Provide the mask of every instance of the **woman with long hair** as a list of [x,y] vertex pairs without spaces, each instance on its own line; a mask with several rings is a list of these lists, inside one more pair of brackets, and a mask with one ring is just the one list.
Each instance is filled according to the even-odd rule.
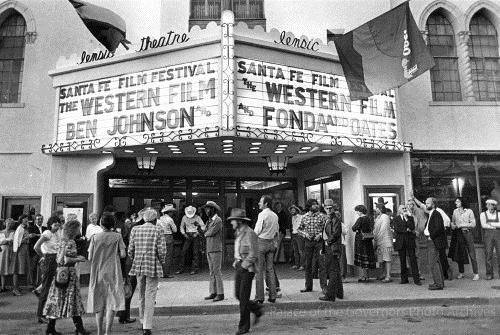
[[40,267],[42,275],[41,287],[37,312],[37,315],[39,323],[48,323],[48,321],[43,314],[43,309],[45,305],[51,284],[56,274],[57,263],[56,259],[59,242],[60,244],[61,235],[59,231],[61,224],[59,217],[53,216],[47,220],[47,229],[42,234],[40,238],[35,244],[34,249],[40,257]]
[[13,252],[12,250],[14,235],[16,228],[16,222],[12,218],[8,218],[5,222],[5,228],[0,234],[0,248],[2,249],[0,252],[0,268],[1,284],[0,293],[7,292],[5,284],[7,276],[13,275],[13,269],[14,271],[13,262]]
[[372,233],[374,224],[372,219],[367,214],[367,208],[363,205],[357,205],[354,209],[358,217],[355,223],[352,227],[352,231],[356,232],[355,239],[355,257],[354,264],[360,267],[360,277],[357,282],[368,282],[368,269],[376,269],[376,260],[373,247],[373,233]]
[[[120,258],[125,258],[126,254],[124,242],[120,233],[111,231],[115,225],[115,219],[114,215],[104,213],[101,219],[101,226],[103,231],[92,236],[90,242],[88,253],[88,258],[91,263],[89,288],[87,304],[87,313],[96,313],[96,319],[98,335],[110,334],[115,311],[125,310],[125,302],[124,285],[121,268]],[[103,332],[103,320],[105,315],[106,317],[106,325],[105,332]]]
[[86,259],[82,256],[78,256],[75,239],[80,232],[80,222],[76,220],[72,220],[65,223],[63,227],[63,235],[61,241],[58,246],[58,250],[56,259],[58,267],[68,267],[68,282],[64,287],[56,283],[56,278],[53,278],[43,312],[49,320],[46,333],[52,335],[61,335],[55,330],[56,320],[60,318],[72,318],[76,328],[75,334],[79,335],[81,334],[86,335],[91,334],[84,329],[81,315],[85,314],[80,291],[80,285],[75,266],[79,262],[84,262]]

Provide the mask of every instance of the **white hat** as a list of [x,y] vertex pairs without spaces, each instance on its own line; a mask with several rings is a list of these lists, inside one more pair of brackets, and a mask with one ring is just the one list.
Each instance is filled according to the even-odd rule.
[[185,215],[189,218],[191,218],[195,216],[196,212],[196,207],[195,207],[191,205],[185,208]]
[[486,199],[486,204],[491,204],[495,206],[499,203],[495,200],[493,199],[488,199],[487,201]]
[[143,213],[143,218],[145,222],[151,222],[156,219],[157,219],[157,213],[155,209],[151,208],[147,208]]
[[172,211],[176,211],[176,210],[173,204],[167,204],[162,208],[161,212],[163,213]]

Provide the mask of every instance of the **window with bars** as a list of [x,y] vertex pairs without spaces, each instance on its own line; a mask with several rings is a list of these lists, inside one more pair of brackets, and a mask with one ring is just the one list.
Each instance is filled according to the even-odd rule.
[[191,0],[191,19],[220,19],[221,13],[221,0]]
[[458,69],[458,60],[454,33],[453,28],[447,18],[440,13],[434,12],[429,17],[427,21],[428,41],[428,45],[436,64],[431,70],[431,81],[433,101],[458,101],[462,100],[459,74]]
[[231,9],[234,13],[236,19],[259,19],[264,18],[264,7],[263,0],[234,0],[221,2],[221,0],[191,0],[191,19],[220,19],[221,12],[225,9]]
[[0,26],[0,103],[15,103],[20,102],[21,88],[23,70],[24,58],[25,38],[26,24],[24,19],[18,12],[7,17]]
[[476,100],[481,101],[500,101],[500,63],[498,37],[496,29],[490,21],[482,13],[478,13],[471,18],[470,27],[469,49],[471,61],[473,89]]

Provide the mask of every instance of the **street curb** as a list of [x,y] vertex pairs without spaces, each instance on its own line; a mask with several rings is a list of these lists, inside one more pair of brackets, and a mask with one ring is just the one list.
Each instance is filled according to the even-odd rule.
[[[363,301],[336,300],[335,302],[315,301],[277,303],[273,304],[269,303],[264,304],[264,307],[273,313],[284,313],[298,310],[303,311],[326,310],[333,309],[337,310],[348,309],[398,308],[407,307],[439,306],[444,307],[460,305],[500,305],[500,298],[469,297],[467,298],[436,298],[414,299],[402,299]],[[233,304],[231,305],[197,306],[184,306],[162,307],[155,308],[155,315],[164,316],[203,315],[232,314],[239,313],[239,305]],[[131,310],[138,313],[136,308]]]
[[[480,305],[478,306],[500,305],[500,298],[470,297],[465,298],[432,298],[410,299],[375,300],[361,301],[338,300],[334,302],[315,301],[278,303],[272,304],[268,303],[264,304],[266,312],[276,314],[297,311],[316,311],[339,310],[365,309],[388,308],[404,308],[433,306],[440,307],[463,306]],[[159,307],[155,307],[155,316],[180,316],[234,314],[239,312],[239,307],[237,304],[225,305],[215,305],[210,305]],[[0,320],[25,320],[33,318],[32,313],[20,312],[5,313],[0,313]],[[130,313],[137,315],[139,309],[133,308]],[[93,314],[86,314],[89,318]]]

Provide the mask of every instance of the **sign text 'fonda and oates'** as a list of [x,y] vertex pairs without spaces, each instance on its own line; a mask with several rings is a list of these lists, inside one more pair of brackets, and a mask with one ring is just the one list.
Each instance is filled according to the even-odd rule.
[[373,96],[366,100],[351,101],[345,78],[341,76],[244,59],[238,59],[237,66],[238,104],[244,107],[238,115],[238,123],[242,125],[308,132],[379,139],[397,139],[397,129],[394,94],[390,92],[384,95]]
[[71,85],[61,87],[59,93],[59,115],[58,140],[69,140],[93,138],[101,138],[151,132],[157,132],[205,125],[211,121],[208,117],[212,114],[217,112],[217,84],[218,60],[209,60],[156,69]]

